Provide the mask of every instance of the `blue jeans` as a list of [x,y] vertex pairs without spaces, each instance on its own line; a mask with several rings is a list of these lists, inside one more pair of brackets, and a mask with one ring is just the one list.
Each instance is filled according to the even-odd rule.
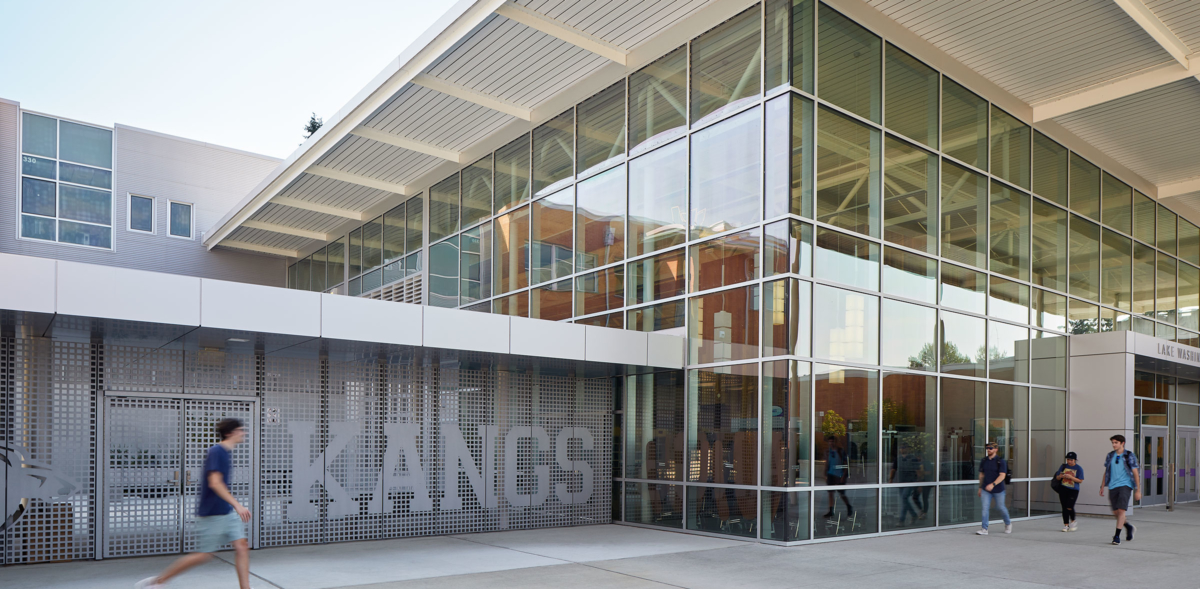
[[987,530],[992,501],[995,499],[997,506],[1000,510],[1003,517],[1003,520],[1006,526],[1011,524],[1010,516],[1005,503],[1005,497],[1006,491],[1002,491],[997,493],[991,493],[983,489],[981,494],[982,504],[982,529]]

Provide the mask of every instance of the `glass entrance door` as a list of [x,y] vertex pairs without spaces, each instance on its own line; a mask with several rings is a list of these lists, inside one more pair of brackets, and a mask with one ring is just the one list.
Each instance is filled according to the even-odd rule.
[[1200,494],[1197,484],[1197,469],[1200,464],[1198,460],[1198,438],[1200,438],[1200,428],[1179,426],[1177,430],[1176,462],[1176,485],[1177,489],[1176,502],[1200,500]]
[[1165,504],[1167,487],[1166,479],[1168,460],[1168,452],[1167,443],[1169,439],[1167,429],[1163,427],[1143,426],[1141,456],[1139,456],[1143,472],[1141,505],[1145,506],[1161,504]]

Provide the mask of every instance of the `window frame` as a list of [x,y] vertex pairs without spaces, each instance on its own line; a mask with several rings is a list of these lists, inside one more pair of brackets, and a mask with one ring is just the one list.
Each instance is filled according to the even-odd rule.
[[[116,252],[116,245],[114,188],[107,189],[61,180],[59,170],[61,160],[61,123],[65,121],[77,125],[99,129],[110,132],[113,157],[110,167],[106,168],[70,161],[66,162],[79,166],[107,171],[115,177],[116,145],[116,136],[115,129],[77,120],[30,110],[21,109],[19,112],[17,153],[19,157],[16,170],[17,190],[14,210],[15,218],[15,236],[17,240],[45,244],[81,248],[93,251]],[[109,231],[109,247],[82,244],[60,241],[60,223],[64,220],[61,216],[61,186],[64,185],[95,191],[107,192],[109,196],[109,221],[107,225],[95,222],[64,219],[68,222],[99,227],[107,227]],[[55,120],[55,153],[52,158],[55,164],[55,177],[51,179],[25,174],[23,170],[23,157],[49,158],[47,156],[28,154],[24,150],[25,114]],[[22,212],[24,177],[53,183],[55,187],[55,217]],[[54,220],[54,240],[49,240],[23,236],[22,229],[24,215]]]
[[[168,217],[167,236],[171,238],[190,241],[194,241],[195,231],[195,207],[193,203],[171,199],[168,199]],[[183,205],[188,207],[190,212],[189,225],[189,235],[185,236],[175,235],[171,230],[172,222],[171,217],[173,213],[172,206],[176,204]]]
[[[126,230],[130,232],[151,235],[157,235],[157,199],[154,197],[141,195],[133,193],[127,193],[126,222]],[[132,204],[134,198],[141,198],[149,200],[151,204],[151,227],[148,231],[132,227]]]

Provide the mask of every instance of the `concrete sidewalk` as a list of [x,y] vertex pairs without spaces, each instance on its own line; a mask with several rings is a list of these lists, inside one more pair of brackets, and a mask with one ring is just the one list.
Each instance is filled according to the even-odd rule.
[[[954,587],[979,585],[990,578],[1003,587],[1129,587],[1150,584],[1162,587],[1200,587],[1200,504],[1189,504],[1172,513],[1160,507],[1133,512],[1138,528],[1137,540],[1116,547],[1108,544],[1114,527],[1111,519],[1083,517],[1078,533],[1062,533],[1059,518],[1017,522],[1012,535],[973,536],[974,527],[785,548],[746,542],[611,525],[266,549],[252,552],[252,585],[259,589],[373,589],[521,587],[529,588],[768,587]],[[0,568],[0,587],[7,589],[57,588],[66,589],[129,589],[133,583],[162,569],[174,556]],[[171,585],[177,589],[236,587],[231,552],[186,575]]]

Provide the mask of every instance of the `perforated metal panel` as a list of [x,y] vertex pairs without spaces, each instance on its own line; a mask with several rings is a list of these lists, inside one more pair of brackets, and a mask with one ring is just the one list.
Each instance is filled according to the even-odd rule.
[[[405,349],[389,355],[339,358],[209,355],[167,349],[59,342],[43,339],[0,339],[0,427],[5,459],[49,472],[46,483],[5,470],[5,503],[15,515],[3,530],[4,562],[15,563],[94,558],[96,552],[96,422],[103,416],[105,441],[101,455],[105,488],[103,556],[111,557],[192,551],[196,492],[206,450],[216,442],[215,421],[226,415],[243,419],[252,440],[234,451],[233,493],[256,514],[258,546],[275,546],[609,522],[612,380],[579,380],[569,365],[515,366],[494,355]],[[233,393],[260,398],[258,403],[227,397]]]
[[183,356],[183,373],[185,388],[189,394],[202,394],[252,396],[257,393],[256,370],[256,356],[252,354],[240,354],[217,350],[206,350],[188,351]]
[[[199,485],[203,474],[203,468],[209,448],[220,441],[215,428],[217,422],[222,418],[231,417],[241,420],[246,430],[246,440],[232,451],[232,471],[227,485],[236,499],[253,513],[257,512],[253,489],[253,483],[256,472],[254,456],[255,438],[258,428],[253,403],[244,401],[218,400],[189,400],[184,401],[184,459],[187,476],[184,482],[183,507],[184,526],[183,545],[184,552],[193,552],[198,548],[195,527]],[[246,535],[250,538],[250,524],[246,523]]]
[[181,428],[181,402],[174,399],[123,397],[108,397],[105,418],[105,528],[104,557],[112,557],[175,553],[180,550],[182,529],[181,479],[183,458]]
[[6,564],[59,561],[94,557],[96,532],[95,486],[96,468],[95,462],[96,410],[94,393],[98,369],[94,362],[92,345],[36,338],[13,340],[10,354],[14,371],[9,394],[9,423],[6,452],[10,461],[21,465],[20,474],[9,472],[6,504],[9,524],[6,531]]
[[358,362],[329,362],[327,407],[329,439],[325,452],[325,467],[324,484],[330,500],[327,504],[328,517],[324,541],[332,542],[379,538],[382,534],[381,526],[382,500],[375,492],[382,468],[384,441],[381,417],[381,366],[375,360]]
[[13,349],[13,342],[11,338],[0,337],[0,506],[4,506],[4,512],[0,514],[0,549],[0,565],[6,564],[7,556],[7,533],[9,512],[7,501],[7,482],[8,472],[11,467],[9,428],[10,420],[10,394],[14,363],[12,355]]
[[104,355],[104,386],[109,391],[131,392],[179,393],[183,392],[182,352],[178,350],[164,349],[152,349],[128,346],[106,345],[102,347]]
[[265,359],[262,397],[260,446],[261,464],[260,468],[259,541],[260,547],[320,543],[324,540],[325,496],[323,484],[324,472],[324,451],[327,441],[327,426],[321,389],[325,377],[320,361],[312,359],[278,358],[269,356]]

